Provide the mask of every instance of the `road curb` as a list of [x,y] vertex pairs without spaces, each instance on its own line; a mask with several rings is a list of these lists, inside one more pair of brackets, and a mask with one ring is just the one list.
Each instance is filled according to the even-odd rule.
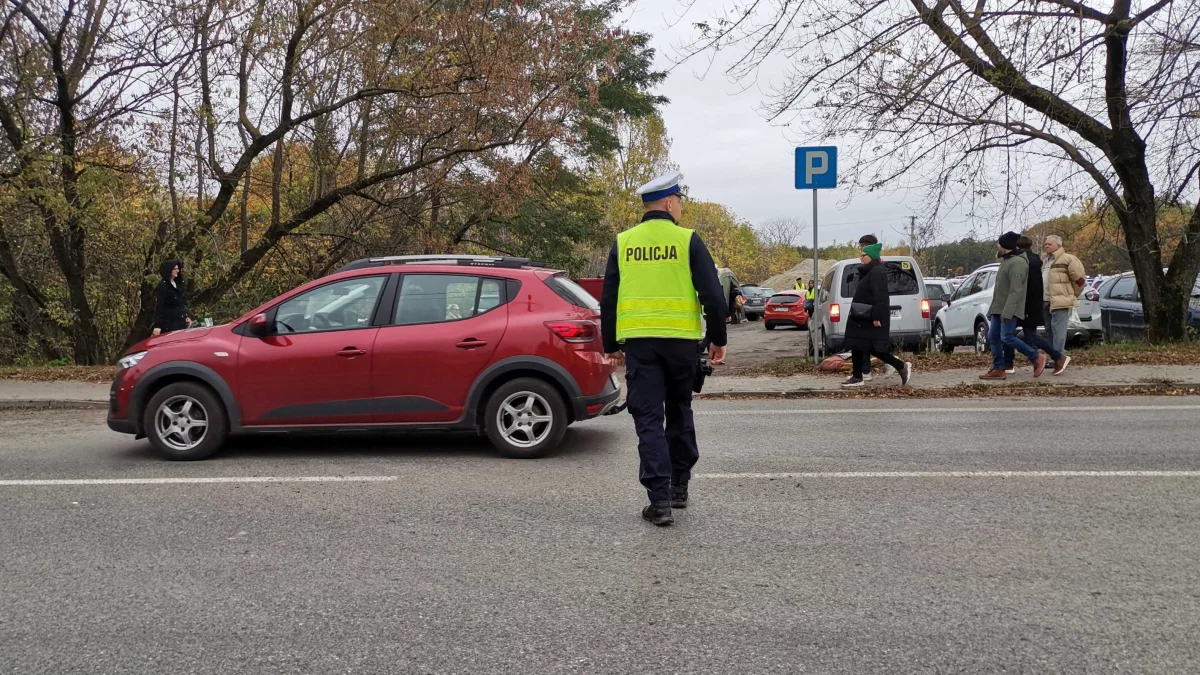
[[108,404],[106,401],[86,400],[0,400],[0,409],[106,409]]
[[1165,395],[1179,396],[1200,395],[1200,383],[1145,383],[1098,385],[1066,384],[1002,385],[980,384],[965,384],[948,387],[924,388],[878,387],[849,390],[806,388],[777,391],[767,391],[757,390],[701,393],[693,396],[698,400],[741,399],[841,398],[953,398],[1028,396],[1084,396]]

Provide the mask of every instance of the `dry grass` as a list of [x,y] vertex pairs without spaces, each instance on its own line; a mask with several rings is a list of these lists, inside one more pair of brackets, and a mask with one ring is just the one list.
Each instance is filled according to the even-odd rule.
[[841,390],[818,390],[787,392],[727,394],[700,394],[698,398],[709,400],[715,399],[734,400],[815,398],[826,399],[978,399],[1020,397],[1100,397],[1123,396],[1200,396],[1200,388],[1161,384],[1094,386],[1070,386],[1025,382],[1003,385],[975,384],[933,389],[922,389],[911,387],[863,388],[849,391]]
[[[1195,341],[1161,346],[1156,346],[1138,342],[1128,342],[1096,345],[1088,348],[1068,350],[1072,360],[1071,367],[1107,366],[1120,365],[1189,366],[1200,365],[1200,342]],[[937,351],[921,354],[904,354],[903,358],[912,362],[919,372],[933,372],[963,369],[987,369],[992,361],[989,354],[960,353],[944,354]],[[773,362],[721,374],[732,375],[783,377],[793,375],[818,375],[841,376],[842,372],[822,373],[815,365],[800,357],[784,357]]]
[[25,367],[0,367],[0,379],[4,379],[24,381],[66,381],[89,382],[108,382],[113,379],[114,371],[114,366],[47,366]]

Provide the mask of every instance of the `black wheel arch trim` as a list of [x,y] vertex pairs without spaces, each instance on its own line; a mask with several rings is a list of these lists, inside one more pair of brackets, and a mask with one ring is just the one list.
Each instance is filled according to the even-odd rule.
[[171,361],[154,366],[139,379],[131,395],[129,410],[129,418],[138,434],[143,433],[142,422],[144,415],[144,407],[149,398],[149,393],[155,383],[167,377],[178,375],[184,375],[201,381],[212,388],[217,394],[225,408],[231,433],[241,430],[241,421],[240,408],[230,387],[220,375],[210,368],[198,363],[186,361]]
[[564,367],[553,361],[542,357],[525,355],[512,357],[496,362],[483,371],[476,379],[469,392],[461,424],[472,426],[483,403],[482,397],[484,392],[499,378],[514,371],[531,370],[550,378],[567,393],[568,400],[563,402],[572,408],[576,420],[581,419],[586,410],[583,400],[584,396],[573,376]]

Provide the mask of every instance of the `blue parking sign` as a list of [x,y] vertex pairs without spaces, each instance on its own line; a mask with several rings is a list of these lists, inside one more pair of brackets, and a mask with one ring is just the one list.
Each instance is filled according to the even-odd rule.
[[814,147],[797,147],[795,153],[795,189],[832,189],[836,187],[837,179],[837,146],[816,146]]

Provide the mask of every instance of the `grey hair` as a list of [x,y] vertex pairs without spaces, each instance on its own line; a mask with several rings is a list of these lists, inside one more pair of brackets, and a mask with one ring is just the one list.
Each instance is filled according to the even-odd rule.
[[1062,243],[1062,238],[1058,235],[1052,235],[1045,236],[1045,241],[1049,242],[1052,241],[1058,246],[1061,247],[1063,242]]

